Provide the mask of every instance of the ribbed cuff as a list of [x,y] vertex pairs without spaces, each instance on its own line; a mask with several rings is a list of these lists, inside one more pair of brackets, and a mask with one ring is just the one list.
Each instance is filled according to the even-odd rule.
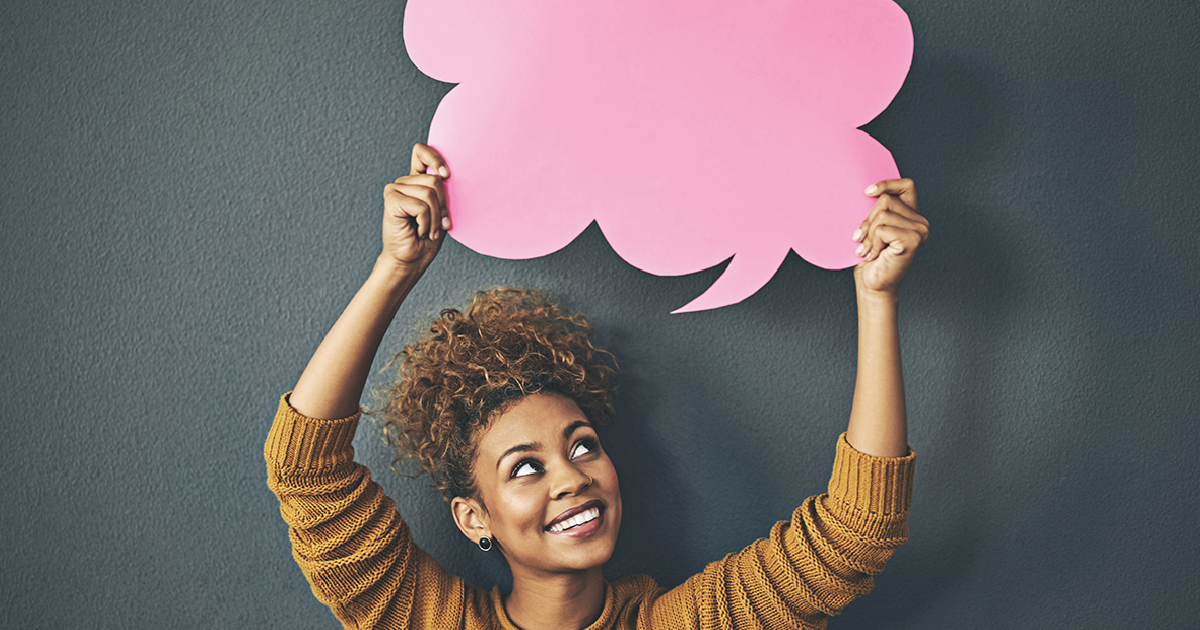
[[850,445],[844,432],[839,438],[833,471],[828,490],[830,496],[850,510],[875,516],[903,515],[907,513],[911,504],[915,458],[915,453],[910,449],[906,456],[895,458],[876,457],[859,452]]
[[314,419],[301,414],[291,407],[288,399],[290,391],[281,397],[276,415],[264,448],[264,455],[270,467],[277,470],[305,470],[315,472],[327,470],[353,459],[352,441],[356,433],[361,412],[346,418],[331,420]]

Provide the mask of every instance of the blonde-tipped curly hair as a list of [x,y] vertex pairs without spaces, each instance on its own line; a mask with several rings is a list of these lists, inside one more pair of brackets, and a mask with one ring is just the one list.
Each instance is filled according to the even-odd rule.
[[495,414],[529,394],[552,391],[572,399],[595,427],[605,425],[613,413],[612,396],[619,382],[612,354],[591,344],[592,328],[583,315],[570,315],[540,291],[506,288],[478,291],[465,313],[455,309],[444,309],[422,336],[395,357],[400,360],[398,381],[380,390],[382,407],[375,411],[383,425],[385,441],[398,452],[397,462],[416,458],[446,500],[477,495],[472,468],[479,435]]

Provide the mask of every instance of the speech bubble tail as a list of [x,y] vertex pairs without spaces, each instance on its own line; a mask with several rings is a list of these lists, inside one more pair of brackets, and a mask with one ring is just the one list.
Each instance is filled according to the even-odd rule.
[[783,246],[739,252],[733,256],[722,275],[703,293],[687,304],[673,311],[674,314],[713,309],[738,303],[753,295],[767,283],[778,269],[789,251],[789,247]]

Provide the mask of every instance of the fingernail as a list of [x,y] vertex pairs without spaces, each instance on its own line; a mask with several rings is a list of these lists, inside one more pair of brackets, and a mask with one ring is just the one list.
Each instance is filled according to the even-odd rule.
[[448,217],[443,217],[441,224],[443,228],[448,230],[450,227],[450,221]]
[[872,195],[876,193],[879,187],[875,184],[870,185],[864,192],[867,195]]
[[862,234],[862,230],[861,228],[857,228],[853,234],[852,239],[854,241],[859,241],[860,238]]
[[862,256],[863,256],[867,249],[865,243],[859,246],[856,251],[856,255],[861,257]]
[[444,178],[449,176],[449,172],[447,168],[444,166],[440,166],[438,169],[438,174],[439,172],[440,176]]

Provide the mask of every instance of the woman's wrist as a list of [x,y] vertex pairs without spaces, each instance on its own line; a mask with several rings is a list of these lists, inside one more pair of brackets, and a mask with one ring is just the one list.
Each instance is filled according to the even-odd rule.
[[381,254],[376,261],[367,282],[376,282],[401,296],[406,295],[415,285],[423,275],[425,268],[419,263],[405,264],[386,254]]
[[898,292],[892,291],[881,291],[864,288],[860,286],[856,288],[856,298],[860,315],[879,313],[884,314],[893,314],[898,310],[899,302]]

